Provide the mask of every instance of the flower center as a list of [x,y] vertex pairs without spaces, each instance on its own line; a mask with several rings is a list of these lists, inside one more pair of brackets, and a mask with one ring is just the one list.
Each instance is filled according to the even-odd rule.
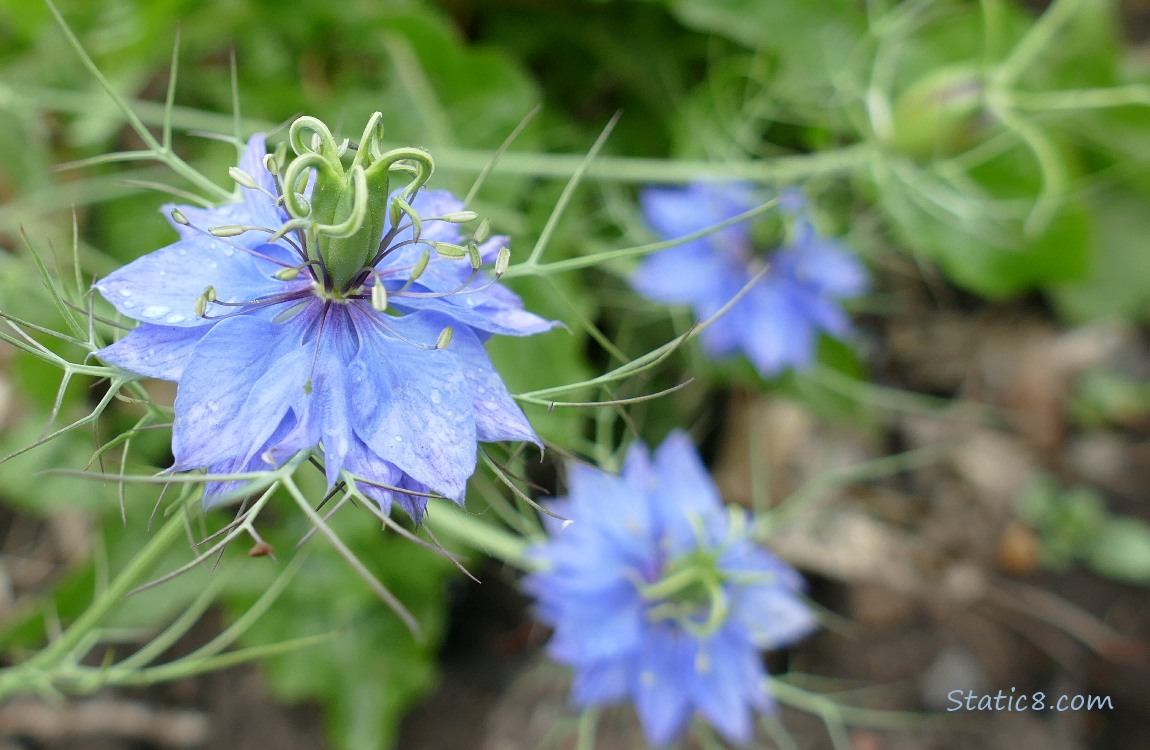
[[726,590],[727,576],[718,563],[718,550],[698,547],[670,561],[665,567],[662,577],[656,582],[639,586],[640,594],[650,602],[647,613],[652,620],[670,620],[692,633],[703,636],[711,633],[725,622],[729,609],[729,603]]

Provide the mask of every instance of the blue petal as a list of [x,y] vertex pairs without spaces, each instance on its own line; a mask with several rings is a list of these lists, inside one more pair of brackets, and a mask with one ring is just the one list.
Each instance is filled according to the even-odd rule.
[[351,418],[353,406],[347,381],[348,371],[343,361],[322,352],[314,366],[312,393],[306,395],[305,402],[310,412],[317,421],[324,454],[324,465],[329,487],[334,485],[345,465],[345,460],[352,448],[352,443],[355,439]]
[[490,334],[525,336],[547,331],[556,326],[555,322],[549,321],[523,309],[522,301],[510,291],[495,292],[496,286],[479,293],[462,293],[448,296],[420,297],[397,295],[391,298],[391,305],[401,311],[426,311],[439,313],[479,331]]
[[752,737],[751,707],[762,709],[766,707],[768,698],[763,686],[765,675],[755,648],[729,628],[723,628],[712,637],[699,643],[695,659],[695,676],[689,683],[694,704],[716,729],[730,741],[739,744],[746,744]]
[[[685,188],[650,188],[641,192],[640,201],[645,217],[659,235],[666,239],[673,239],[699,231],[731,218],[752,208],[759,203],[751,186],[746,183],[729,183],[717,184],[695,183]],[[742,222],[705,236],[700,242],[718,250],[746,245],[750,238],[749,222]]]
[[[495,370],[481,341],[472,331],[466,328],[455,329],[452,340],[447,348],[457,359],[469,382],[475,421],[477,439],[482,442],[513,440],[531,442],[541,447],[539,439],[521,409],[512,397],[499,375]],[[450,321],[442,321],[446,326]]]
[[855,297],[865,292],[868,287],[868,278],[864,267],[854,255],[840,242],[814,234],[812,230],[808,237],[797,238],[794,245],[776,252],[771,259],[778,272],[791,278],[821,295],[842,299]]
[[[548,649],[558,662],[576,664],[586,660],[596,661],[626,654],[641,646],[645,631],[645,610],[633,587],[621,581],[619,586],[610,590],[591,593],[576,606],[568,606],[563,618],[555,623],[556,631]],[[565,597],[570,602],[570,592]]]
[[649,496],[653,512],[660,520],[660,526],[671,551],[678,552],[695,547],[697,543],[697,533],[711,520],[723,521],[722,503],[716,488],[686,433],[677,430],[668,436],[662,445],[656,450],[653,472],[658,478],[658,484]]
[[185,327],[208,325],[214,321],[195,316],[195,303],[208,286],[213,286],[221,302],[244,302],[283,291],[284,283],[271,275],[281,267],[254,257],[219,238],[201,236],[180,241],[142,257],[97,282],[94,287],[125,316],[156,324]]
[[575,703],[582,707],[602,705],[626,698],[630,691],[631,678],[636,670],[630,659],[605,659],[598,662],[581,664],[573,679],[572,696]]
[[434,318],[416,314],[397,319],[354,308],[359,314],[354,318],[361,343],[360,353],[348,367],[352,382],[352,397],[361,410],[354,432],[374,453],[421,483],[459,502],[476,461],[476,430],[472,412],[470,388],[457,359],[447,350],[426,350],[397,338],[388,328],[414,342],[435,342],[441,329]]
[[[270,470],[277,467],[299,450],[275,452],[271,446],[282,445],[285,437],[291,434],[295,424],[293,416],[287,415],[269,438],[264,449],[257,451],[245,460],[237,456],[206,467],[208,474],[222,474],[245,473]],[[204,508],[211,508],[218,504],[222,496],[250,482],[241,480],[234,481],[208,482],[204,485],[203,502]]]
[[815,327],[828,333],[837,338],[844,338],[852,333],[853,329],[850,319],[842,309],[834,301],[818,296],[811,291],[799,288],[792,288],[787,290],[791,300],[792,308],[798,311]]
[[[753,307],[747,298],[755,292],[753,288],[749,290],[719,317],[711,322],[702,333],[703,347],[708,356],[716,358],[733,354],[741,349],[744,333],[754,312]],[[711,296],[696,303],[694,309],[699,321],[709,320],[740,293],[750,279],[746,274],[738,275],[732,274],[723,279],[722,285],[717,285]]]
[[693,676],[693,646],[688,637],[668,627],[655,627],[649,631],[642,648],[632,690],[638,715],[646,736],[652,745],[661,746],[668,744],[682,732],[693,712],[688,695],[688,685]]
[[736,281],[743,274],[737,262],[726,254],[717,252],[707,245],[696,242],[660,251],[646,257],[631,277],[631,285],[648,299],[669,303],[691,303],[696,304],[723,294],[734,282],[736,290],[742,285]]
[[383,514],[389,513],[392,504],[398,504],[417,524],[421,522],[427,503],[427,495],[434,494],[431,488],[415,481],[392,464],[375,455],[369,447],[358,438],[354,437],[351,450],[344,463],[344,470],[363,481],[357,481],[357,487],[363,494],[377,502]]
[[749,358],[763,375],[773,375],[788,367],[803,368],[813,361],[816,338],[814,329],[810,321],[795,310],[785,290],[785,283],[775,279],[766,279],[748,295],[753,314],[743,332],[743,346]]
[[156,378],[178,381],[190,359],[196,345],[211,328],[207,326],[189,328],[145,324],[140,325],[119,341],[95,353],[100,359],[129,371]]
[[[267,171],[263,163],[263,157],[267,153],[264,135],[258,134],[252,136],[239,161],[239,168],[251,176],[260,189],[240,188],[240,197],[238,201],[206,209],[196,206],[168,204],[161,208],[183,240],[201,237],[212,227],[228,224],[235,224],[260,227],[272,230],[278,229],[288,218],[286,212],[278,206],[273,196],[278,192],[274,177]],[[250,231],[230,239],[234,244],[251,248],[266,243],[269,233]],[[188,220],[188,224],[177,223],[171,217],[172,209],[178,209]],[[273,254],[289,250],[281,244],[280,250],[270,249]]]
[[[398,490],[404,478],[403,473],[395,466],[379,457],[357,436],[353,435],[350,449],[343,463],[343,469],[358,479],[357,484],[359,491],[377,503],[384,514],[390,513],[391,505],[399,500]],[[421,517],[426,498],[419,498],[419,516]],[[410,503],[414,496],[406,495],[402,496]],[[414,520],[420,521],[413,516]]]
[[186,369],[180,382],[175,405],[176,419],[173,431],[173,451],[177,470],[208,466],[231,460],[246,460],[257,453],[292,406],[301,409],[311,356],[311,347],[300,344],[290,328],[248,316],[240,316],[222,321],[212,327],[195,348],[192,357],[193,365]]
[[793,592],[779,586],[758,585],[739,587],[732,599],[732,618],[743,626],[751,636],[758,647],[764,649],[777,649],[795,642],[810,634],[817,628],[817,621],[809,607]]
[[[421,238],[431,241],[458,243],[463,237],[459,225],[451,222],[426,220],[445,214],[465,210],[463,202],[449,191],[421,189],[411,203],[412,207],[422,220]],[[397,234],[393,244],[412,240],[414,235],[411,227]],[[385,234],[390,228],[390,214],[384,228]],[[401,225],[409,222],[405,214],[401,219]],[[391,196],[398,196],[401,191],[396,189]]]

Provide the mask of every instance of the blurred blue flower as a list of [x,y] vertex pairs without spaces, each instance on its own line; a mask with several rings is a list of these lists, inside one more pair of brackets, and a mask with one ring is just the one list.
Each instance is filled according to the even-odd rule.
[[[204,467],[211,473],[250,472],[277,466],[299,451],[321,446],[329,486],[345,472],[362,479],[356,484],[386,511],[395,500],[418,520],[426,501],[419,493],[440,493],[459,502],[475,466],[477,441],[539,440],[494,369],[482,345],[491,334],[528,335],[548,330],[553,324],[523,310],[519,298],[475,266],[493,261],[508,239],[495,236],[477,247],[479,259],[445,257],[432,242],[463,243],[458,221],[434,220],[464,208],[449,192],[423,190],[410,201],[412,212],[425,218],[417,242],[407,213],[390,213],[367,246],[377,257],[342,289],[333,286],[323,258],[305,246],[317,239],[301,230],[273,236],[290,218],[279,198],[283,185],[267,168],[264,137],[252,137],[240,162],[241,201],[216,207],[169,206],[180,239],[117,270],[94,286],[120,313],[142,323],[122,339],[96,353],[101,359],[135,373],[178,382],[173,433],[174,472]],[[206,505],[239,483],[215,481],[205,488]],[[450,343],[442,347],[446,328],[453,329]],[[392,216],[405,223],[391,233]],[[395,196],[383,196],[386,211]]]
[[[734,306],[702,332],[703,347],[710,356],[723,357],[742,350],[765,377],[789,368],[802,369],[813,363],[820,330],[840,339],[851,332],[851,324],[837,302],[863,293],[868,285],[863,267],[840,242],[818,235],[804,209],[801,192],[789,189],[780,196],[780,207],[792,222],[789,242],[766,257],[760,256],[753,245],[750,222],[741,222],[648,256],[636,270],[631,283],[642,295],[659,302],[691,305],[699,319],[709,318],[729,302],[768,264],[767,272]],[[649,188],[640,195],[645,218],[661,237],[669,240],[706,229],[763,203],[750,186],[742,183],[696,183],[683,188]]]
[[686,434],[675,432],[650,456],[645,445],[632,445],[619,476],[576,464],[569,471],[570,494],[550,507],[572,523],[549,521],[550,539],[529,551],[539,570],[526,578],[525,587],[536,599],[539,618],[555,629],[549,648],[554,659],[575,669],[572,699],[581,708],[631,698],[651,745],[662,746],[677,737],[697,710],[730,741],[745,742],[752,736],[752,712],[773,709],[759,650],[784,647],[812,631],[816,622],[799,595],[805,585],[796,571],[749,539],[745,511],[725,508]]

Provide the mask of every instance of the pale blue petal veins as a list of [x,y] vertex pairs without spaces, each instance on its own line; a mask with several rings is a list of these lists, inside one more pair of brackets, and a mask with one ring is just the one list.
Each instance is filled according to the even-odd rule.
[[547,331],[558,324],[526,311],[518,297],[505,290],[503,294],[492,294],[491,289],[481,292],[466,292],[449,296],[418,297],[398,295],[391,299],[392,306],[401,311],[430,311],[439,313],[481,332],[501,335],[526,336]]
[[[271,446],[287,446],[286,438],[293,430],[295,424],[294,417],[289,414],[284,417],[266,442],[264,450],[257,451],[246,459],[238,455],[230,457],[217,464],[206,466],[207,474],[220,474],[251,473],[263,471],[275,468],[301,448],[294,449],[289,453],[277,456],[273,454]],[[219,503],[223,495],[250,483],[243,480],[231,480],[233,481],[206,482],[204,486],[203,504],[205,508],[210,508]]]
[[218,238],[197,237],[178,242],[144,256],[121,268],[95,284],[95,288],[123,315],[145,322],[161,325],[187,327],[209,325],[214,321],[196,316],[196,301],[210,285],[214,287],[220,302],[244,302],[281,292],[284,284],[271,275],[281,267],[258,259]]
[[480,442],[491,442],[508,440],[531,442],[541,446],[539,439],[521,409],[512,397],[491,362],[483,345],[471,330],[461,328],[454,331],[453,338],[447,348],[456,358],[469,384],[477,438]]
[[311,351],[276,325],[250,316],[225,319],[215,325],[194,348],[193,361],[181,378],[175,405],[176,419],[173,431],[173,451],[177,470],[208,466],[239,457],[245,460],[256,454],[292,407],[301,408]]
[[192,356],[195,347],[210,328],[203,326],[188,328],[154,325],[145,323],[140,325],[123,338],[95,353],[100,359],[123,369],[150,377],[174,381],[179,380]]
[[365,313],[354,320],[361,343],[360,353],[349,366],[353,397],[359,409],[354,432],[375,453],[417,481],[458,502],[476,465],[476,432],[469,384],[456,358],[447,350],[423,349],[395,338],[387,328],[414,342],[435,342],[442,327],[436,325],[437,316],[411,315],[398,319]]

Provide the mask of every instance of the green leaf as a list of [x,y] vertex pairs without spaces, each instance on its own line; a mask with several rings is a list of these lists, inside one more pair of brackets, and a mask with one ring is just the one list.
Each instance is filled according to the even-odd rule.
[[[336,748],[389,748],[405,709],[434,685],[437,649],[446,625],[448,581],[455,569],[448,560],[393,535],[382,535],[369,516],[349,507],[331,519],[339,534],[416,618],[427,640],[418,643],[398,617],[377,598],[328,547],[313,550],[303,572],[244,637],[244,646],[256,646],[335,631],[337,637],[316,646],[279,655],[263,663],[276,694],[288,701],[315,700],[325,708],[327,730]],[[233,612],[238,617],[265,588],[278,567],[272,564],[252,568],[242,591],[229,596]],[[312,539],[308,545],[324,545],[323,539]]]
[[[1027,222],[1039,193],[1040,179],[1030,155],[1021,145],[954,179],[921,169],[907,160],[892,160],[893,171],[878,186],[877,200],[905,246],[914,253],[939,265],[957,285],[988,297],[1001,298],[1049,284],[1077,280],[1087,271],[1095,222],[1083,200],[1065,197],[1047,224],[1034,231]],[[1072,174],[1069,163],[1064,160],[1062,169]]]
[[811,85],[829,85],[837,73],[847,67],[856,46],[865,34],[866,19],[860,4],[851,0],[789,1],[737,0],[671,0],[671,10],[682,23],[692,29],[718,34],[753,49],[764,49],[777,54],[784,76],[805,81]]
[[1109,518],[1096,538],[1088,560],[1091,567],[1101,574],[1122,581],[1150,585],[1150,523],[1127,517]]
[[1083,278],[1056,285],[1051,290],[1051,296],[1061,314],[1078,323],[1110,318],[1150,320],[1150,247],[1146,240],[1150,235],[1150,193],[1129,191],[1116,185],[1097,195],[1094,205],[1096,228],[1089,244],[1088,264]]

